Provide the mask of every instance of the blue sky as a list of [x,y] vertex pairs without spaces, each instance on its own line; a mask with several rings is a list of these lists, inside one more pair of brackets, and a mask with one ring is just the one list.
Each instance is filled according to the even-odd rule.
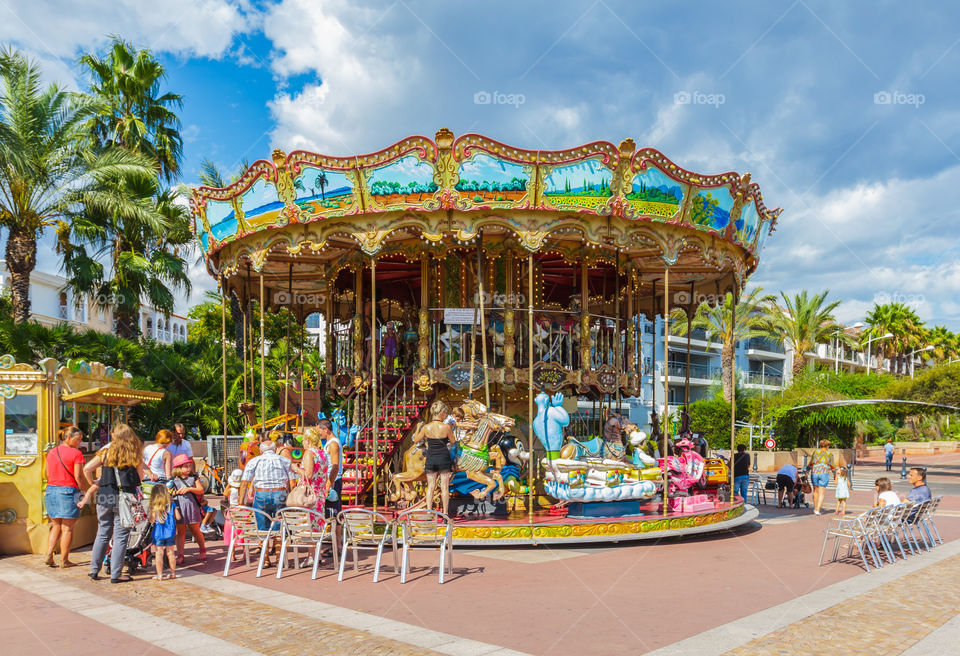
[[[26,50],[43,63],[50,77],[71,86],[84,86],[74,61],[80,51],[103,48],[112,33],[153,49],[169,69],[168,87],[186,96],[182,117],[186,139],[183,182],[195,181],[200,160],[208,156],[229,172],[244,159],[268,158],[272,148],[309,148],[336,155],[374,151],[410,134],[432,134],[443,125],[460,134],[473,130],[518,146],[553,149],[630,136],[641,146],[654,146],[681,165],[698,172],[751,171],[770,205],[785,208],[779,227],[769,240],[752,283],[770,291],[829,290],[842,301],[840,319],[855,322],[877,301],[898,300],[910,303],[927,322],[960,330],[960,240],[960,92],[955,83],[960,57],[960,7],[937,2],[692,2],[683,4],[604,0],[577,2],[461,2],[280,0],[268,2],[216,0],[94,0],[84,3],[36,0],[30,3],[0,4],[0,41]],[[198,271],[196,297],[212,284]],[[57,262],[41,259],[40,268],[56,270]]]

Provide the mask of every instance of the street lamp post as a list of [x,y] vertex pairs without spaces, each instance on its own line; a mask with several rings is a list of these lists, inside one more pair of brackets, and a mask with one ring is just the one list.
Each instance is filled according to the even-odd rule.
[[934,349],[934,346],[928,345],[926,347],[912,351],[910,355],[910,361],[911,379],[915,378],[914,377],[914,369],[915,371],[914,358],[915,354],[930,351]]
[[877,337],[869,337],[867,341],[867,375],[871,374],[870,373],[871,359],[871,345],[872,341],[876,340],[887,339],[895,336],[889,332],[884,335]]

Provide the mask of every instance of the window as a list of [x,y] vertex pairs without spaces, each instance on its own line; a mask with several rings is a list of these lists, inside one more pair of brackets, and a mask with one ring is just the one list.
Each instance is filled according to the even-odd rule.
[[146,323],[146,336],[152,338],[153,336],[153,322],[151,318],[147,318]]
[[38,396],[29,394],[18,394],[11,399],[3,399],[0,408],[0,421],[3,427],[3,447],[5,455],[35,455],[39,454],[38,441]]
[[59,296],[59,318],[62,320],[68,320],[69,316],[68,315],[68,297],[66,292],[61,292]]

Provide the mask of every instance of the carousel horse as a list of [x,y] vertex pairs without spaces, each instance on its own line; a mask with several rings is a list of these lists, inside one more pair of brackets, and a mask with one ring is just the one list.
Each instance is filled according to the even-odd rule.
[[413,486],[413,483],[426,481],[425,471],[426,451],[426,441],[414,444],[403,453],[403,470],[391,476],[391,482],[394,486],[394,491],[390,496],[391,501],[395,503],[402,500],[411,505],[417,501],[417,493]]
[[350,426],[344,410],[341,408],[333,412],[330,418],[333,433],[341,443],[341,448],[345,450],[353,447],[356,437],[360,430],[360,426]]
[[[464,414],[464,419],[457,422],[455,432],[457,439],[453,455],[456,469],[465,473],[469,479],[483,485],[483,488],[470,492],[477,499],[485,498],[491,491],[495,500],[503,496],[504,485],[495,461],[503,461],[502,452],[491,457],[490,438],[497,432],[507,433],[515,424],[512,418],[491,412],[482,404],[474,400],[465,400],[460,407]],[[499,453],[500,449],[494,445],[493,450]]]
[[533,421],[534,432],[547,452],[547,459],[552,460],[561,456],[561,448],[563,441],[563,428],[570,423],[570,416],[562,406],[564,398],[562,393],[558,393],[551,397],[543,391],[536,396],[534,400],[538,407],[538,412]]

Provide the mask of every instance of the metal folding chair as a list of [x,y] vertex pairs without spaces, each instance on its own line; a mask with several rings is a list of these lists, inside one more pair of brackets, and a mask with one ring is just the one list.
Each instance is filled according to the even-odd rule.
[[[260,546],[260,554],[257,572],[257,577],[261,577],[268,542],[277,532],[272,528],[276,520],[264,512],[248,506],[230,506],[227,512],[227,519],[232,523],[232,533],[227,555],[223,576],[228,576],[236,546],[241,546],[244,551],[246,565],[250,567],[250,546]],[[265,520],[270,529],[265,530],[258,529],[257,522],[258,515]]]
[[[396,521],[400,528],[400,542],[402,546],[401,583],[405,583],[409,567],[409,557],[408,553],[411,547],[418,546],[440,546],[440,560],[439,583],[444,583],[445,570],[449,567],[449,573],[453,573],[452,552],[453,522],[449,516],[436,511],[424,509],[407,510],[399,514]],[[446,558],[446,550],[450,551],[449,559]]]
[[942,544],[943,542],[933,518],[944,496],[938,496],[930,500],[927,506],[920,515],[918,521],[918,525],[923,527],[930,539],[932,545],[936,546],[937,543]]
[[342,511],[336,517],[342,531],[343,554],[340,561],[338,581],[343,581],[346,560],[352,546],[353,554],[353,570],[358,572],[358,549],[376,549],[376,557],[373,581],[378,582],[383,550],[387,540],[391,541],[395,573],[399,572],[397,553],[396,524],[379,513],[364,508],[350,508]]
[[925,526],[921,522],[933,500],[931,499],[919,503],[916,507],[910,514],[904,524],[904,525],[919,548],[921,541],[926,550],[929,552],[936,543],[931,543],[928,539]]
[[848,543],[848,557],[852,555],[852,548],[856,546],[866,570],[871,571],[866,555],[868,552],[873,560],[876,568],[882,567],[882,561],[871,537],[871,531],[868,527],[872,525],[873,518],[879,508],[875,508],[856,517],[850,518],[833,518],[830,522],[837,522],[837,526],[831,526],[825,530],[825,536],[818,565],[822,565],[822,559],[825,552],[827,542],[831,537],[835,539],[835,543],[831,562],[836,561],[840,546],[841,540],[846,539]]
[[285,507],[278,512],[277,517],[281,523],[281,533],[282,537],[280,557],[277,568],[277,579],[281,578],[286,559],[287,548],[292,547],[296,570],[301,568],[297,549],[301,547],[314,548],[312,578],[316,580],[318,567],[321,559],[321,549],[325,540],[329,540],[332,545],[333,561],[336,570],[338,562],[338,551],[335,536],[335,521],[329,521],[320,513],[313,509],[297,507]]
[[751,474],[750,477],[747,498],[752,501],[755,506],[759,506],[761,496],[762,494],[763,502],[766,506],[767,503],[765,483],[759,474]]

